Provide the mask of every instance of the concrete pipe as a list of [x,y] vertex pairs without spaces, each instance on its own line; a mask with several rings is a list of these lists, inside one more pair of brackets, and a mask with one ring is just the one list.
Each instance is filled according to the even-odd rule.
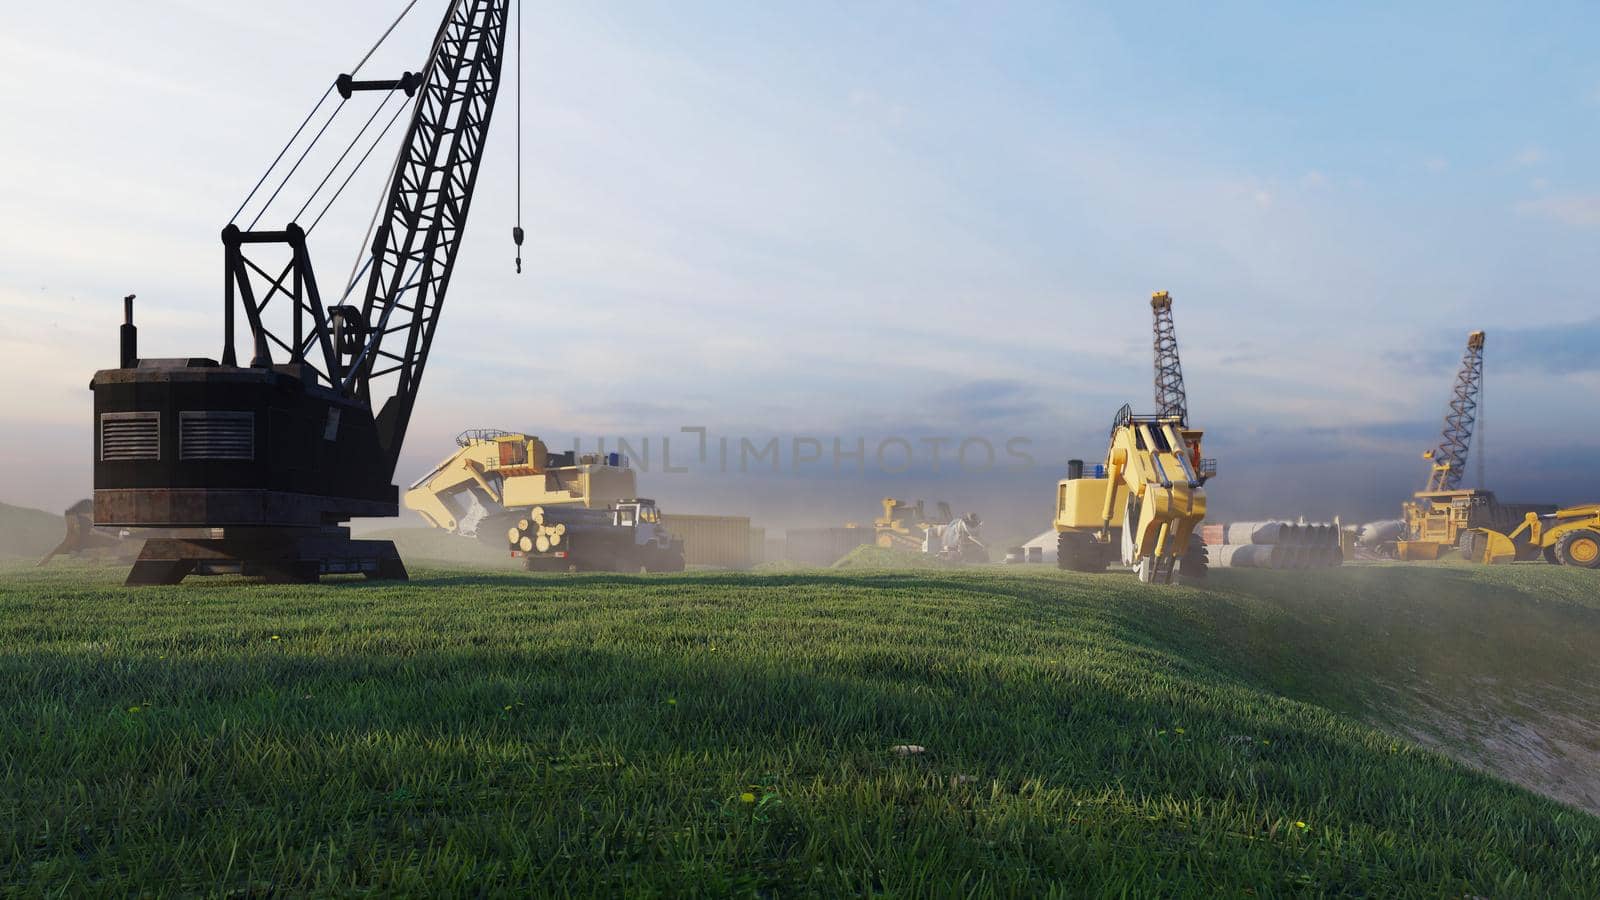
[[1233,566],[1233,558],[1239,548],[1234,545],[1219,544],[1208,546],[1209,565],[1214,568],[1227,568]]
[[1406,533],[1406,523],[1402,520],[1381,520],[1360,526],[1358,544],[1365,547],[1375,547],[1381,544],[1399,539]]
[[1278,553],[1277,548],[1270,545],[1242,544],[1243,545],[1231,545],[1228,564],[1233,567],[1246,568],[1275,568],[1274,558]]
[[1262,522],[1230,523],[1227,528],[1227,544],[1271,544],[1278,543],[1285,524],[1277,521],[1266,521]]

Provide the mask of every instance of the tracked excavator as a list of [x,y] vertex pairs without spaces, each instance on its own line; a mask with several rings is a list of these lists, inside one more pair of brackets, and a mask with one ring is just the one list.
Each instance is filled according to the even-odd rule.
[[[397,489],[392,480],[462,241],[499,90],[510,0],[450,0],[429,48],[416,48],[420,69],[377,80],[361,72],[399,23],[398,19],[356,65],[332,82],[222,231],[224,273],[222,347],[218,358],[140,358],[131,295],[126,299],[120,365],[94,374],[94,527],[179,529],[180,536],[148,539],[127,578],[129,584],[174,584],[190,574],[240,573],[273,581],[308,582],[336,572],[402,580],[407,572],[391,542],[350,539],[349,519],[398,515]],[[311,234],[402,116],[408,124],[352,273],[330,286],[313,270],[308,245]],[[309,159],[332,158],[347,131],[355,134],[319,183]],[[241,314],[250,334],[244,361],[236,356],[235,321]],[[301,182],[316,183],[296,212]],[[264,219],[285,225],[258,228]]]
[[1189,427],[1186,395],[1172,317],[1172,298],[1164,291],[1151,295],[1155,337],[1156,415],[1134,415],[1130,406],[1123,405],[1112,422],[1104,462],[1089,470],[1082,460],[1069,460],[1067,477],[1057,485],[1054,526],[1058,534],[1058,567],[1076,571],[1102,571],[1116,560],[1134,569],[1143,583],[1170,583],[1174,577],[1203,578],[1207,569],[1206,549],[1196,530],[1206,513],[1205,482],[1216,473],[1215,461],[1201,456],[1202,431]]

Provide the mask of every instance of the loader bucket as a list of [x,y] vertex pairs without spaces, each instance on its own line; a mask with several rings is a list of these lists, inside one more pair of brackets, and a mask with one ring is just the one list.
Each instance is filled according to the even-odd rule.
[[1399,559],[1407,561],[1429,561],[1438,559],[1442,548],[1440,544],[1430,541],[1403,541],[1397,541],[1397,555]]
[[1468,541],[1463,542],[1463,548],[1471,561],[1482,564],[1500,564],[1513,562],[1518,559],[1518,550],[1511,538],[1504,534],[1485,528],[1471,530],[1471,536]]

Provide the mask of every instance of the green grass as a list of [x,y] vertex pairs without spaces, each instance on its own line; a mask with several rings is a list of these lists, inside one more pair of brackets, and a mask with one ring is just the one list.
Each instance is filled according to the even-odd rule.
[[1361,616],[1389,605],[1540,604],[1578,626],[1594,624],[1594,572],[1372,568],[1326,574],[1220,571],[1209,588],[1142,589],[1128,577],[986,570],[552,577],[414,567],[411,584],[337,583],[309,589],[204,579],[178,588],[120,589],[111,569],[68,568],[0,572],[0,885],[38,893],[503,893],[781,895],[1307,894],[1536,897],[1600,893],[1600,820],[1360,723],[1387,695],[1366,680]]

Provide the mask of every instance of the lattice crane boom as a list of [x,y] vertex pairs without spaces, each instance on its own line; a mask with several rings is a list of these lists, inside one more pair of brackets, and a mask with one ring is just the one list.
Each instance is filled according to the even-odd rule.
[[[441,25],[375,235],[359,323],[366,337],[345,379],[345,386],[376,407],[380,442],[392,472],[413,409],[469,210],[499,86],[509,0],[457,0]],[[392,393],[378,407],[375,382],[393,375]]]
[[1478,412],[1483,376],[1483,354],[1486,336],[1482,330],[1470,333],[1456,379],[1438,447],[1422,455],[1432,463],[1428,486],[1429,491],[1457,490],[1465,473]]
[[1155,396],[1158,417],[1178,417],[1185,426],[1188,420],[1187,400],[1172,312],[1172,299],[1167,291],[1152,293],[1151,302],[1153,315]]

